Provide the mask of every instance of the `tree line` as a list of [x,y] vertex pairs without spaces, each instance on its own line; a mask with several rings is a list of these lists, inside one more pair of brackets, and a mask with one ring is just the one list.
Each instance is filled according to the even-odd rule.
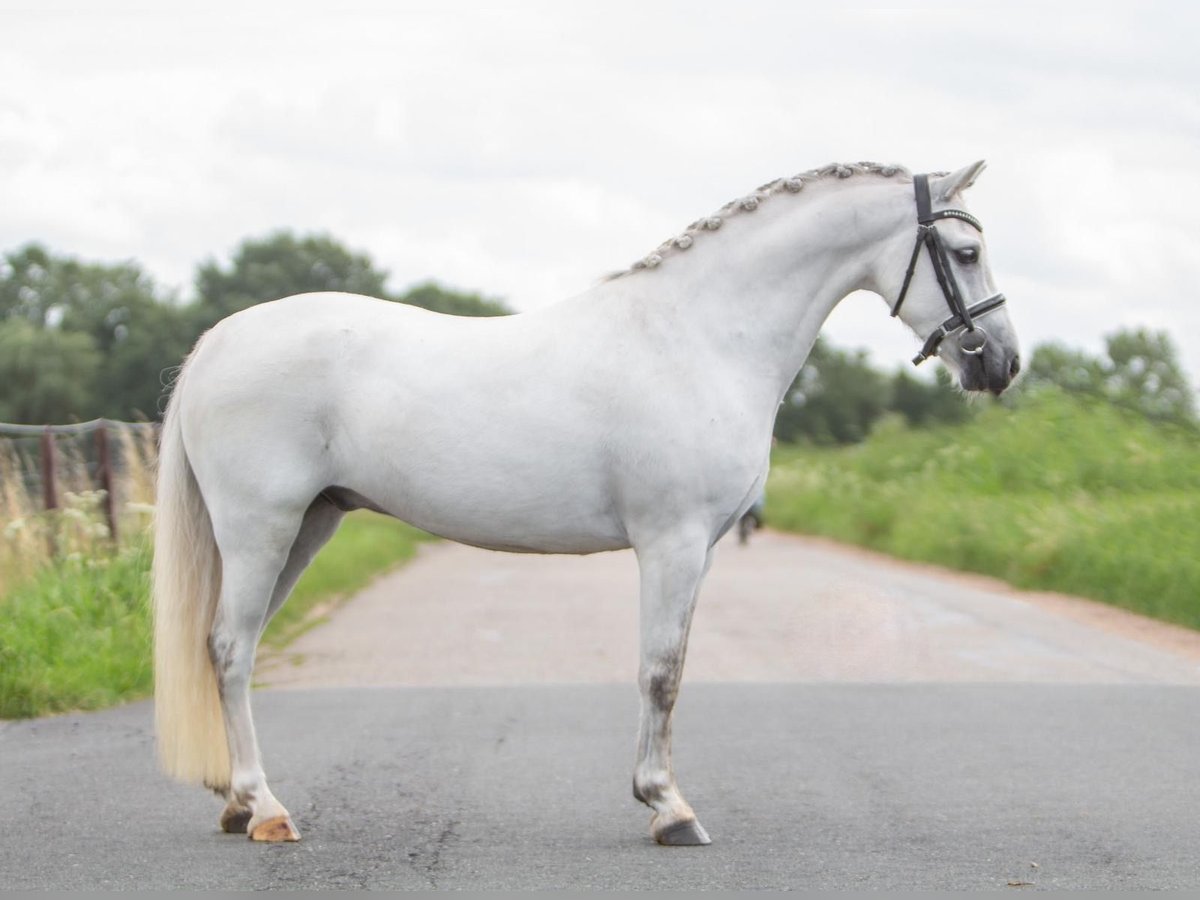
[[176,367],[202,333],[225,316],[257,303],[307,291],[348,291],[460,315],[501,315],[511,312],[502,302],[427,282],[395,295],[386,286],[387,275],[367,255],[354,252],[327,235],[300,236],[283,231],[243,241],[225,266],[211,259],[196,267],[193,296],[184,299],[156,284],[135,260],[109,264],[85,262],[33,242],[4,255],[0,267],[0,421],[40,424],[105,417],[117,419],[159,418],[165,376]]
[[[512,311],[501,301],[427,282],[395,294],[387,289],[387,274],[365,254],[354,252],[328,235],[298,235],[284,231],[242,241],[224,266],[211,258],[197,267],[192,296],[184,299],[156,284],[135,260],[111,264],[83,262],[33,243],[5,254],[0,262],[0,421],[40,424],[97,418],[154,419],[160,416],[164,381],[203,332],[225,316],[260,302],[307,291],[347,291],[458,315],[504,315]],[[900,416],[912,427],[966,420],[977,407],[965,403],[943,368],[932,381],[912,376],[904,367],[889,373],[871,366],[865,351],[839,349],[821,338],[781,403],[775,430],[779,441],[845,445],[863,440],[884,416]],[[1095,356],[1054,342],[1035,348],[1020,390],[1034,390],[1048,385],[1133,409],[1153,419],[1196,427],[1193,394],[1167,334],[1132,328],[1109,335],[1103,355]]]
[[911,427],[966,421],[988,402],[1019,403],[1023,394],[1044,389],[1059,389],[1073,396],[1106,402],[1135,412],[1150,419],[1192,429],[1200,428],[1196,415],[1194,393],[1167,333],[1138,328],[1119,330],[1105,337],[1105,350],[1097,356],[1053,341],[1035,347],[1022,380],[999,401],[986,397],[967,403],[945,369],[939,367],[932,382],[914,377],[903,367],[890,374],[872,367],[865,351],[842,350],[820,340],[785,396],[776,421],[776,437],[783,442],[806,442],[819,445],[850,444],[864,440],[879,421],[889,415],[901,417]]

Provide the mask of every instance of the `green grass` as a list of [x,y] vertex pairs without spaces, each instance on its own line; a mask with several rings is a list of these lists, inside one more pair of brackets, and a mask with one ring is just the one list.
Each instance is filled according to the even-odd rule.
[[790,447],[778,449],[768,490],[767,515],[772,526],[823,535],[899,556],[997,576],[1019,587],[1055,590],[1090,597],[1194,628],[1200,627],[1200,448],[1193,432],[1159,425],[1103,403],[1081,401],[1053,392],[1024,397],[1015,410],[993,406],[965,425],[913,431],[889,422],[861,446],[830,450]]
[[[75,710],[96,709],[147,695],[152,691],[151,626],[148,606],[150,550],[143,542],[110,557],[64,559],[11,589],[0,601],[0,718],[19,718]],[[339,531],[306,572],[290,599],[272,622],[264,638],[274,646],[282,646],[311,623],[310,613],[316,606],[353,592],[382,572],[411,557],[427,535],[397,521],[365,512],[349,515]]]
[[73,559],[45,569],[7,594],[0,606],[0,718],[19,718],[66,710],[99,708],[150,692],[152,681],[150,652],[151,628],[147,605],[150,553],[144,544],[110,558]]

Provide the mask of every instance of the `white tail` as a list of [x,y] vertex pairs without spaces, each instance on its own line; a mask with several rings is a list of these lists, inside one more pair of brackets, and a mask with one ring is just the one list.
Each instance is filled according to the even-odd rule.
[[155,706],[159,756],[165,772],[183,781],[201,782],[217,791],[227,790],[230,780],[230,762],[216,676],[208,653],[208,640],[221,587],[221,562],[208,511],[188,459],[181,434],[180,409],[187,366],[185,362],[168,406],[161,435],[158,467],[153,574],[153,602],[155,626]]

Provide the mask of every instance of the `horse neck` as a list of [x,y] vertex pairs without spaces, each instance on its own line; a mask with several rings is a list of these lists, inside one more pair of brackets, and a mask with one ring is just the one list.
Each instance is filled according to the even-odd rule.
[[856,289],[876,290],[877,271],[883,243],[895,238],[911,212],[904,204],[908,189],[894,183],[834,184],[813,185],[812,196],[781,195],[769,198],[758,210],[733,216],[715,233],[702,235],[688,252],[669,255],[656,270],[628,275],[613,284],[642,282],[633,299],[651,303],[677,332],[705,344],[776,404],[804,363],[823,324],[838,302]]

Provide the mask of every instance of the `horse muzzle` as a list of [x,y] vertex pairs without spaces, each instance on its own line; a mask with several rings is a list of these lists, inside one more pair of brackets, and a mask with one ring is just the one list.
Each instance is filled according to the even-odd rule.
[[960,384],[964,390],[974,392],[988,391],[997,397],[1010,386],[1021,370],[1020,356],[1016,348],[1007,346],[1004,342],[989,334],[984,326],[980,325],[971,330],[964,329],[945,343],[954,348],[952,353],[960,374]]

